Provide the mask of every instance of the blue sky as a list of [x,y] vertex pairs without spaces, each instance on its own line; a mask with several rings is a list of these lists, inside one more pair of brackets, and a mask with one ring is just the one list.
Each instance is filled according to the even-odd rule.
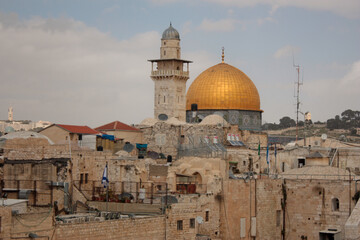
[[360,1],[356,0],[295,0],[291,1],[275,0],[200,0],[196,1],[158,0],[139,1],[91,0],[64,1],[36,0],[0,0],[0,77],[2,85],[0,97],[0,119],[6,119],[9,105],[14,106],[14,119],[47,120],[58,123],[87,125],[95,127],[117,119],[127,123],[138,123],[148,117],[153,117],[153,84],[150,78],[150,64],[145,60],[159,57],[160,37],[171,21],[181,36],[182,58],[194,61],[190,68],[190,77],[187,86],[204,70],[220,62],[221,58],[221,48],[225,46],[225,61],[243,71],[253,80],[260,94],[263,112],[263,122],[277,122],[283,116],[295,117],[294,83],[296,79],[292,56],[294,52],[295,63],[302,65],[304,84],[301,88],[301,111],[311,111],[313,119],[323,121],[347,109],[359,110],[360,68]]

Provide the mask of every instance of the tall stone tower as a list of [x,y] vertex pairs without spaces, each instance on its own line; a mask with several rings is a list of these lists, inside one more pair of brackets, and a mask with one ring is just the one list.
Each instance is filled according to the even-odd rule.
[[[149,60],[151,63],[151,79],[155,82],[154,109],[154,119],[166,120],[168,118],[174,117],[182,121],[186,121],[186,82],[189,78],[189,64],[192,61],[182,60],[181,57],[180,38],[177,30],[172,27],[170,22],[170,26],[163,32],[161,41],[160,54],[160,59]],[[184,67],[186,63],[186,70]]]
[[8,119],[9,121],[13,121],[13,109],[11,105],[8,110]]

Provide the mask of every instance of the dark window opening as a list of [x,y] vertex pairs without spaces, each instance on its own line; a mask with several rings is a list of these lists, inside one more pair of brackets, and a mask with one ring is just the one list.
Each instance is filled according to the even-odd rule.
[[178,220],[177,223],[177,230],[183,230],[183,221],[182,220]]
[[196,219],[192,218],[190,220],[190,228],[195,228],[195,220]]
[[205,221],[208,222],[209,220],[209,211],[206,211],[205,217]]
[[305,166],[305,159],[303,158],[299,158],[298,161],[298,168],[303,168],[301,167]]
[[339,205],[340,207],[339,200],[338,198],[337,198],[333,198],[332,201],[332,211],[339,211]]
[[164,104],[166,100],[166,99],[165,95],[164,98]]
[[279,227],[280,226],[281,216],[281,210],[277,210],[276,213],[276,226]]
[[83,175],[85,174],[80,174],[80,184],[83,184],[83,178],[84,176]]
[[86,173],[85,176],[85,184],[88,183],[88,173]]
[[164,55],[166,55],[166,51],[164,51]]

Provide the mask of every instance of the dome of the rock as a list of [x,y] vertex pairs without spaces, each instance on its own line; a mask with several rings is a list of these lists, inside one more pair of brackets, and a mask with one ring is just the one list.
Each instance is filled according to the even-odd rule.
[[193,82],[189,88],[186,97],[186,110],[187,122],[199,122],[207,116],[214,114],[219,114],[223,116],[226,121],[233,125],[238,125],[240,129],[257,130],[261,130],[261,120],[260,97],[257,89],[255,85],[247,75],[237,68],[223,62],[204,70]]
[[198,76],[191,85],[187,93],[186,109],[191,110],[191,104],[197,104],[198,110],[231,110],[229,109],[238,110],[260,111],[260,98],[256,87],[249,77],[240,70],[226,63],[221,63],[207,69]]

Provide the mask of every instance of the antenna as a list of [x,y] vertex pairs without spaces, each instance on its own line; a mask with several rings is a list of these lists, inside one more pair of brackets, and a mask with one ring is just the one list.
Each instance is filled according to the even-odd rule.
[[293,56],[293,67],[296,69],[297,73],[297,82],[295,82],[296,90],[296,95],[294,96],[296,99],[296,142],[298,139],[298,123],[300,107],[300,86],[303,85],[303,79],[301,83],[300,82],[300,70],[301,66],[300,65],[296,65],[295,62],[294,57],[294,53]]

